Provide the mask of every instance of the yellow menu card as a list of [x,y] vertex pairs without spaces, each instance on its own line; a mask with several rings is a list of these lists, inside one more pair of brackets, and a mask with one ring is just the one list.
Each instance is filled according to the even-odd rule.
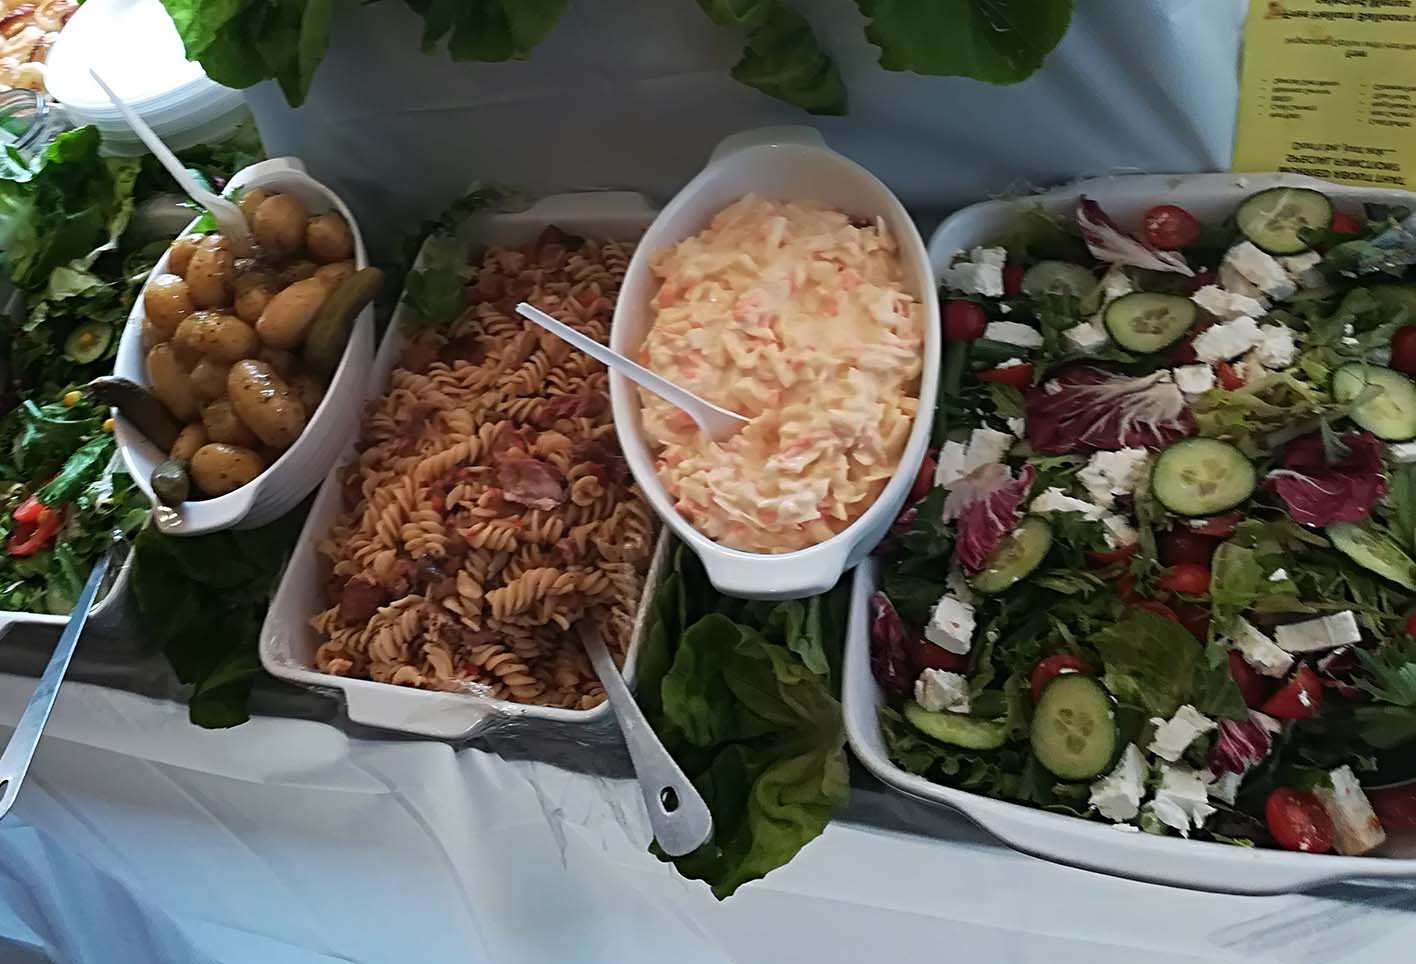
[[1240,97],[1233,161],[1234,171],[1294,171],[1334,181],[1370,186],[1416,188],[1416,0],[1251,0],[1245,35]]

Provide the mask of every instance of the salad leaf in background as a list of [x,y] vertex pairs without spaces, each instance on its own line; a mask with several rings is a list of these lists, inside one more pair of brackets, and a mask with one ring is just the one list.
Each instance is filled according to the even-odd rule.
[[[388,291],[403,290],[402,302],[414,313],[410,323],[417,328],[436,328],[446,325],[460,316],[466,305],[465,289],[471,275],[463,245],[458,243],[457,232],[465,220],[475,214],[487,210],[507,211],[525,208],[527,199],[517,192],[494,186],[474,188],[448,206],[434,218],[423,222],[403,241],[403,263],[390,273],[394,281],[403,278],[402,284],[392,283],[385,286]],[[412,270],[421,250],[424,264],[417,270]]]
[[881,49],[880,65],[888,70],[905,70],[923,74],[969,77],[995,84],[1019,83],[1035,72],[1066,32],[1072,16],[1073,0],[857,0],[857,5],[870,22],[866,30],[867,39]]
[[423,54],[434,54],[445,35],[448,39],[448,54],[455,61],[503,61],[526,58],[534,47],[539,44],[557,23],[568,0],[404,0],[425,21],[421,44]]
[[734,79],[767,95],[819,115],[841,115],[847,112],[847,92],[838,68],[821,47],[810,25],[802,15],[782,0],[699,0],[699,6],[719,26],[744,28],[748,31],[743,55],[731,72]]
[[1388,528],[1394,539],[1409,553],[1416,552],[1416,465],[1402,465],[1394,469],[1389,475],[1390,491],[1386,500],[1389,508]]

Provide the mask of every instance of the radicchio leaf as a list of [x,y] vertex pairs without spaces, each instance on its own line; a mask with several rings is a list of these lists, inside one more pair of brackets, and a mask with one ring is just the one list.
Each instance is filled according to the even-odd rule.
[[1055,454],[1134,447],[1160,449],[1194,432],[1195,422],[1183,395],[1164,369],[1141,377],[1108,372],[1092,366],[1075,366],[1065,369],[1043,386],[1029,390],[1025,396],[1026,434],[1035,451]]
[[1328,652],[1316,660],[1313,665],[1322,682],[1323,686],[1346,698],[1356,699],[1361,697],[1362,691],[1352,682],[1354,673],[1358,666],[1357,655],[1351,646],[1343,646]]
[[1331,464],[1327,460],[1321,435],[1317,433],[1302,436],[1289,443],[1284,452],[1284,468],[1273,471],[1266,478],[1265,485],[1280,496],[1293,522],[1322,527],[1337,522],[1355,522],[1367,518],[1376,502],[1387,493],[1387,484],[1382,472],[1382,445],[1375,436],[1366,431],[1352,431],[1340,437],[1346,455]]
[[1031,490],[1037,474],[1034,465],[1024,465],[1017,479],[1005,464],[995,463],[981,467],[953,484],[944,507],[944,521],[958,520],[954,557],[962,566],[977,570],[1009,532],[1014,529],[1022,517],[1022,505]]
[[1238,721],[1225,719],[1219,721],[1215,740],[1207,759],[1210,769],[1220,772],[1244,773],[1267,757],[1272,747],[1272,736],[1282,728],[1272,717],[1250,710],[1250,720]]
[[888,696],[896,698],[908,697],[912,691],[913,680],[908,648],[909,630],[886,595],[878,591],[871,596],[871,638],[870,663],[873,676]]
[[1194,273],[1183,256],[1177,252],[1157,250],[1121,230],[1095,200],[1082,196],[1079,201],[1076,217],[1077,224],[1091,254],[1101,261],[1158,271],[1178,273],[1187,277],[1193,277]]

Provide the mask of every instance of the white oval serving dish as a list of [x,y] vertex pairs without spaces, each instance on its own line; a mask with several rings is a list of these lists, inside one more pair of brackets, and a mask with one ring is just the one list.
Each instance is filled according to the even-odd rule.
[[[1003,801],[941,785],[902,770],[891,761],[877,720],[884,698],[870,671],[869,598],[878,586],[877,564],[873,558],[858,568],[854,576],[845,658],[843,704],[848,743],[867,768],[886,784],[910,796],[956,810],[1010,846],[1022,852],[1072,866],[1138,880],[1209,891],[1245,894],[1270,894],[1303,891],[1334,881],[1416,879],[1416,838],[1393,834],[1379,856],[1315,855],[1117,831],[1113,826]],[[1416,206],[1416,194],[1335,185],[1296,175],[1248,174],[1205,174],[1184,176],[1140,175],[1091,179],[1036,196],[975,204],[956,213],[939,226],[928,247],[936,272],[949,265],[954,252],[992,243],[1004,235],[1023,209],[1032,205],[1055,215],[1071,212],[1082,194],[1097,200],[1124,229],[1135,230],[1145,209],[1159,203],[1181,204],[1203,221],[1227,217],[1245,196],[1269,187],[1289,185],[1318,188],[1332,197],[1338,208],[1359,213],[1363,200]]]
[[[230,528],[252,528],[270,522],[292,509],[320,484],[357,424],[372,357],[374,308],[370,305],[358,317],[340,365],[332,377],[323,400],[296,441],[255,480],[224,496],[187,502],[175,510],[158,506],[149,483],[152,470],[167,456],[115,410],[115,429],[119,452],[134,480],[155,508],[154,524],[167,535],[194,535]],[[348,207],[326,186],[310,177],[296,158],[278,158],[257,163],[235,174],[225,189],[227,194],[244,187],[260,187],[291,194],[302,200],[313,214],[334,210],[346,219],[354,236],[356,268],[368,267],[367,255],[357,223]],[[114,374],[146,386],[148,382],[141,343],[141,328],[145,315],[142,298],[138,296],[126,323],[115,361]],[[148,277],[166,272],[168,256],[165,252]]]
[[650,302],[658,286],[650,266],[655,255],[703,229],[714,215],[750,192],[778,200],[819,200],[858,217],[880,217],[899,244],[907,288],[922,304],[925,344],[918,413],[898,469],[875,503],[845,530],[812,547],[780,554],[753,553],[725,547],[699,532],[675,510],[673,500],[654,470],[654,457],[643,435],[637,391],[624,377],[611,373],[611,398],[620,442],[634,477],[657,513],[699,556],[715,588],[729,595],[759,599],[799,598],[830,590],[844,571],[863,560],[884,535],[900,509],[926,452],[935,405],[941,346],[938,302],[935,280],[922,239],[910,216],[888,188],[863,167],[826,147],[818,132],[806,126],[750,130],[726,139],[716,148],[704,170],[679,192],[652,223],[629,266],[611,331],[611,347],[626,355],[635,355],[653,324]]

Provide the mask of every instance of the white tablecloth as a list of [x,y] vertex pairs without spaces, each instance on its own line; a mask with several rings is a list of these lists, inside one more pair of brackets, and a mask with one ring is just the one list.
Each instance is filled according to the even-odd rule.
[[[892,796],[857,793],[854,805],[941,835],[943,840],[837,822],[787,867],[720,904],[701,885],[681,880],[643,850],[647,837],[633,786],[429,742],[358,740],[327,724],[263,717],[230,732],[191,728],[181,706],[98,687],[68,684],[15,811],[0,826],[0,960],[110,964],[253,962],[264,964],[460,962],[602,962],[955,961],[1189,964],[1214,961],[1295,964],[1405,959],[1416,936],[1416,892],[1337,888],[1318,896],[1255,898],[1190,893],[1057,867],[998,847],[962,822]],[[0,675],[0,721],[12,725],[33,681]]]

